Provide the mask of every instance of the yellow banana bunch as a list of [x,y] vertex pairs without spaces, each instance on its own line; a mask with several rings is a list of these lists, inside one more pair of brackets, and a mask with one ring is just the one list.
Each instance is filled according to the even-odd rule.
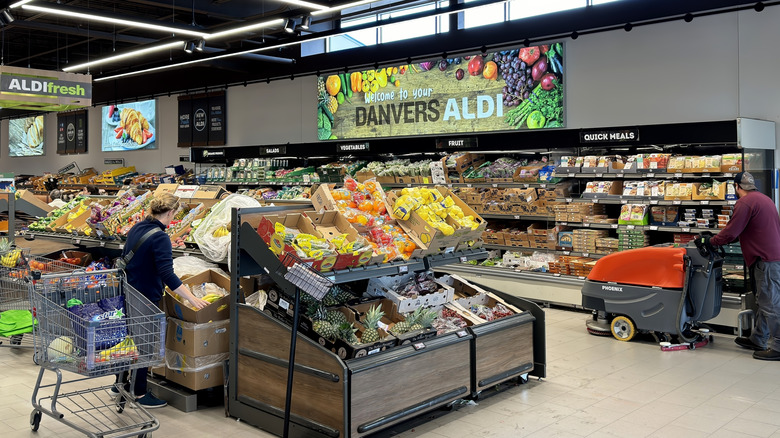
[[98,355],[98,361],[107,361],[113,358],[120,357],[137,355],[137,350],[134,342],[132,338],[126,337],[123,341],[108,349],[101,351]]
[[214,293],[210,293],[201,298],[205,301],[212,303],[224,297],[222,295]]
[[213,237],[218,238],[222,237],[227,236],[231,233],[230,232],[226,226],[221,226],[218,228],[212,233]]
[[11,268],[16,267],[20,258],[21,254],[21,250],[15,250],[6,254],[0,258],[0,263],[2,266]]

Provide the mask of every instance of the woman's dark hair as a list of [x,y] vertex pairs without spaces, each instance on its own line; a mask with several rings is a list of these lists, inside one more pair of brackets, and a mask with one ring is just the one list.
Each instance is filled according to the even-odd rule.
[[86,188],[87,192],[91,195],[99,195],[99,190],[96,186],[92,185],[87,185]]

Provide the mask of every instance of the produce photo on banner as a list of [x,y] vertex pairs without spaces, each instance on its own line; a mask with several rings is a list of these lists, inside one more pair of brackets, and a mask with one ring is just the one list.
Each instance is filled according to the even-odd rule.
[[404,65],[396,65],[318,77],[317,127],[319,140],[333,140],[439,134],[468,133],[565,127],[564,98],[564,44],[559,42],[554,44],[514,48],[467,56],[433,60]]
[[156,136],[156,100],[149,100],[140,102],[103,106],[101,114],[101,121],[102,151],[107,152],[146,149],[157,149]]
[[9,120],[9,157],[32,156],[39,156],[44,155],[44,115],[29,117]]

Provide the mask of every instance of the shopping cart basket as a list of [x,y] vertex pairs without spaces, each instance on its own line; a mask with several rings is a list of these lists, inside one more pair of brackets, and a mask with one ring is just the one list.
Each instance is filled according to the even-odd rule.
[[0,347],[33,347],[33,338],[32,333],[34,322],[31,313],[32,309],[30,301],[29,288],[36,286],[36,282],[29,281],[29,276],[52,273],[70,272],[80,268],[78,266],[63,262],[29,254],[31,250],[26,249],[16,249],[0,254]]
[[[32,398],[33,409],[30,419],[31,428],[37,431],[43,413],[90,437],[113,438],[144,436],[159,428],[159,422],[136,402],[132,390],[137,368],[159,365],[164,359],[164,334],[167,326],[164,314],[144,296],[127,283],[121,270],[98,271],[43,275],[37,282],[36,290],[30,294],[34,313],[38,321],[34,336],[35,353],[41,367]],[[122,383],[64,392],[62,386],[98,377],[118,374],[130,370],[131,382],[129,392]],[[62,370],[72,372],[85,377],[63,382]],[[56,374],[56,383],[42,384],[46,370]],[[39,397],[39,390],[53,387],[53,394]],[[119,395],[114,399],[112,388],[116,389]],[[133,409],[123,409],[129,404]]]

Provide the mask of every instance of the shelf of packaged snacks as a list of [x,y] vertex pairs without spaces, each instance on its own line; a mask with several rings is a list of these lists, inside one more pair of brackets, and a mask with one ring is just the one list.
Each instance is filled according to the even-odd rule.
[[486,244],[482,246],[487,249],[510,251],[529,252],[541,252],[561,255],[565,256],[586,257],[596,259],[603,258],[606,254],[585,253],[565,250],[523,247],[516,246],[498,245]]
[[[495,295],[520,311],[514,315],[468,328],[424,338],[416,336],[389,348],[356,351],[347,357],[343,346],[338,348],[298,334],[294,368],[296,372],[292,390],[295,396],[289,413],[300,436],[322,436],[357,437],[380,431],[393,424],[447,404],[453,400],[477,394],[482,386],[493,385],[524,374],[542,377],[547,374],[544,347],[544,312],[533,302],[494,291]],[[275,283],[274,289],[286,295],[294,294],[296,287],[287,280],[280,258],[270,251],[256,230],[262,209],[233,209],[232,223],[230,349],[227,412],[269,431],[281,432],[284,398],[267,394],[285,394],[285,379],[276,376],[289,366],[289,347],[293,318],[290,309],[282,315],[267,306],[264,312],[245,303],[239,285],[241,276],[260,274]],[[426,256],[411,261],[382,264],[321,274],[336,283],[423,270],[486,257],[488,252],[481,248]],[[366,403],[396,389],[400,380],[407,386],[405,397],[385,400],[382,404]],[[299,332],[309,331],[310,321],[302,316]],[[484,350],[485,342],[491,342],[491,351]],[[286,209],[280,205],[277,210],[281,215]]]
[[608,172],[590,173],[584,172],[574,173],[556,172],[553,177],[562,178],[609,178],[632,179],[659,178],[667,178],[698,179],[707,178],[711,179],[728,178],[733,178],[736,173],[723,173],[719,172],[705,173],[669,172],[664,172],[620,173]]
[[586,198],[557,198],[556,202],[575,203],[590,203],[613,204],[636,204],[659,205],[672,205],[695,206],[719,206],[732,205],[736,204],[736,200],[675,200],[653,199],[637,197],[612,196],[608,197]]
[[685,227],[650,225],[609,224],[570,222],[564,222],[558,221],[555,225],[587,228],[602,229],[616,229],[639,230],[671,232],[688,233],[701,233],[707,231],[716,234],[720,232],[719,228]]
[[443,186],[450,188],[460,187],[473,188],[544,188],[553,187],[558,183],[548,182],[543,183],[541,182],[475,182],[471,183],[441,183],[435,184],[431,183],[427,184],[423,183],[381,183],[382,187],[393,188],[418,187],[422,186],[426,187]]
[[544,216],[524,215],[502,214],[498,214],[486,213],[479,215],[485,219],[494,219],[517,220],[529,220],[548,221],[552,221],[555,219],[554,216]]

